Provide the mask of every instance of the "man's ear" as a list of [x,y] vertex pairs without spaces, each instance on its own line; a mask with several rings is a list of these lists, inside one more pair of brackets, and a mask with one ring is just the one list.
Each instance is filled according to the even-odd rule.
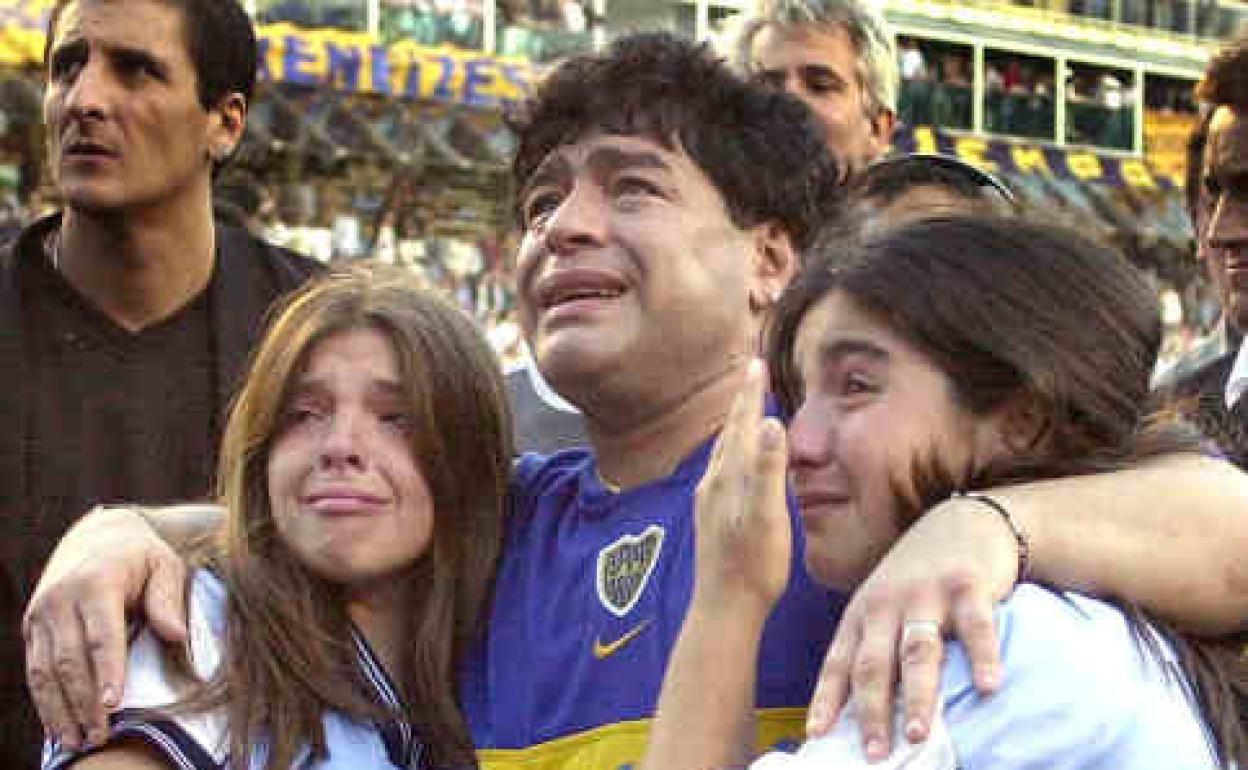
[[248,106],[245,98],[241,93],[233,92],[224,96],[211,111],[209,131],[209,155],[216,161],[222,161],[232,153],[241,140],[244,132]]
[[896,115],[892,110],[882,109],[871,121],[873,138],[876,144],[877,155],[881,156],[890,148],[896,124]]
[[754,227],[753,271],[750,293],[750,309],[758,313],[763,312],[775,302],[796,272],[800,258],[786,229],[779,222],[768,222]]

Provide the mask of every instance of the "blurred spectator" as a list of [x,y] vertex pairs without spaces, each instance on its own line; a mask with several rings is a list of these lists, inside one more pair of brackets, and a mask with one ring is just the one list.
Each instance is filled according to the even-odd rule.
[[922,51],[917,41],[909,37],[900,39],[899,46],[899,68],[900,74],[903,79],[915,81],[924,81],[929,79],[929,75],[926,62]]
[[332,234],[328,227],[316,226],[317,196],[316,188],[307,182],[282,186],[277,201],[277,221],[266,230],[265,237],[272,243],[287,248],[327,264],[333,256]]
[[21,230],[27,219],[27,213],[20,203],[16,195],[9,193],[0,198],[0,246],[8,244]]
[[735,51],[737,68],[757,81],[785,91],[805,102],[824,126],[828,146],[852,176],[890,149],[897,114],[899,81],[894,33],[881,11],[868,0],[806,0],[802,2],[767,2],[759,4],[756,16],[749,18],[739,32]]
[[984,74],[985,90],[992,92],[1003,92],[1005,89],[1005,83],[1004,76],[999,66],[994,62],[985,62]]
[[985,63],[985,126],[989,131],[1050,141],[1054,140],[1054,122],[1055,108],[1052,89],[1051,60],[1007,54],[994,54]]
[[362,257],[364,253],[364,247],[359,219],[356,215],[349,210],[343,210],[334,215],[331,231],[331,245],[332,261],[337,262],[351,261]]
[[583,0],[498,0],[500,30],[498,38],[499,52],[504,55],[525,57],[540,62],[549,61],[587,49],[592,43],[590,32],[597,21]]
[[906,125],[923,125],[932,123],[931,101],[932,97],[932,87],[928,66],[922,50],[915,39],[907,37],[899,38],[898,48],[899,70],[901,78],[899,98],[899,118]]
[[1123,86],[1120,80],[1110,71],[1105,71],[1101,77],[1099,85],[1100,104],[1107,109],[1116,110],[1123,106]]
[[[1218,443],[1221,449],[1242,465],[1248,464],[1248,346],[1231,340],[1231,332],[1241,335],[1248,326],[1248,280],[1245,276],[1248,259],[1248,195],[1242,183],[1248,153],[1248,36],[1238,36],[1215,55],[1197,89],[1197,97],[1211,106],[1207,120],[1198,125],[1193,148],[1203,139],[1199,176],[1188,174],[1202,182],[1189,196],[1200,252],[1220,293],[1225,316],[1227,352],[1177,380],[1170,391],[1189,416]],[[1189,162],[1196,162],[1195,153],[1190,153]]]
[[577,0],[564,0],[561,4],[561,12],[564,29],[572,34],[583,34],[589,31],[589,21],[590,15],[581,1]]
[[1007,62],[1002,77],[1002,84],[1005,91],[1010,94],[1026,93],[1026,87],[1024,83],[1024,68],[1018,58],[1010,58]]
[[932,115],[933,121],[936,125],[954,128],[970,129],[972,125],[973,101],[973,90],[970,70],[972,65],[968,54],[949,51],[940,56],[938,67],[939,78],[933,94]]
[[483,43],[483,15],[482,0],[382,0],[381,34],[385,40],[404,39],[426,45],[449,45],[470,50],[480,50]]

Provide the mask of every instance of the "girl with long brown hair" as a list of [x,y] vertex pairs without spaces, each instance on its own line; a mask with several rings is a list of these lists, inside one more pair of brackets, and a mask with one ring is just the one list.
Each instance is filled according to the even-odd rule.
[[142,630],[132,648],[125,704],[112,720],[110,741],[101,750],[81,756],[49,747],[44,766],[262,769],[473,766],[472,745],[455,696],[458,666],[481,626],[502,533],[503,503],[511,456],[510,422],[499,367],[472,320],[404,275],[359,269],[320,280],[291,298],[277,315],[232,409],[219,460],[219,501],[228,512],[221,538],[203,545],[190,588],[191,637],[185,649],[165,650],[152,633]]
[[[1246,766],[1248,747],[1236,707],[1248,684],[1238,645],[1191,639],[1124,602],[1056,590],[1029,573],[1031,533],[992,490],[1003,484],[1049,480],[1113,469],[1173,452],[1197,452],[1198,437],[1186,426],[1151,410],[1148,383],[1162,335],[1155,293],[1117,252],[1062,229],[1009,216],[967,215],[918,221],[853,238],[834,238],[810,255],[802,272],[779,301],[771,329],[767,364],[774,392],[792,419],[786,431],[774,420],[763,420],[764,367],[755,366],[716,447],[698,494],[695,593],[667,672],[645,769],[738,766],[747,763],[753,738],[747,715],[755,669],[774,664],[757,654],[762,625],[787,579],[792,538],[785,512],[786,471],[801,510],[805,566],[818,583],[852,592],[886,553],[936,505],[970,505],[1016,546],[1018,585],[994,617],[1005,677],[990,697],[977,693],[966,648],[951,643],[941,670],[939,718],[924,743],[863,746],[853,714],[793,754],[767,754],[754,768],[867,768],[869,756],[883,768],[1050,770],[1208,770]],[[903,667],[934,654],[946,629],[930,614],[904,617],[899,640]],[[919,738],[912,725],[898,725],[895,734]],[[1166,554],[1156,553],[1157,569],[1166,569]]]

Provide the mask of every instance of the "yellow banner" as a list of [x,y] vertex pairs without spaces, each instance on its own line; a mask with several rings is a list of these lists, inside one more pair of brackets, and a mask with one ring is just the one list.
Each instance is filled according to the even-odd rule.
[[526,97],[539,75],[538,68],[525,59],[496,57],[449,47],[430,48],[407,41],[399,41],[383,48],[376,36],[330,29],[306,30],[285,23],[257,27],[260,50],[259,76],[261,80],[306,85],[323,85],[350,92],[383,94],[403,98],[436,100],[476,107],[495,107]]
[[1159,174],[1171,179],[1176,186],[1183,186],[1186,163],[1186,150],[1188,139],[1197,119],[1196,115],[1149,110],[1145,112],[1144,129],[1144,139],[1145,153],[1151,167]]
[[1139,188],[1167,188],[1181,184],[1181,177],[1176,181],[1153,167],[1151,155],[1147,159],[1100,154],[1084,148],[1062,148],[1048,145],[1016,143],[1000,139],[955,135],[927,126],[900,128],[893,137],[893,149],[902,152],[942,153],[956,156],[989,172],[1001,174],[1032,174],[1113,185],[1126,185]]
[[50,0],[0,0],[0,64],[19,65],[42,62],[47,19],[54,2]]
[[[435,100],[491,109],[527,96],[540,74],[539,68],[523,58],[497,57],[450,47],[432,48],[401,40],[384,46],[378,37],[365,33],[331,29],[305,29],[283,23],[256,27],[259,49],[258,76],[262,81],[331,87],[352,93],[374,93],[402,98]],[[47,19],[54,0],[0,0],[0,64],[17,65],[41,63]]]

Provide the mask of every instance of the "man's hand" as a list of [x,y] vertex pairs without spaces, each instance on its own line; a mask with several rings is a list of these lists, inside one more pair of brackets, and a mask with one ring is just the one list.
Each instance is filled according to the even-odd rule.
[[45,731],[70,749],[81,748],[83,739],[99,746],[108,736],[107,714],[120,703],[125,671],[126,643],[125,612],[142,602],[147,621],[162,638],[175,642],[186,639],[185,604],[186,568],[181,558],[164,542],[136,508],[97,507],[81,519],[61,540],[48,563],[28,607],[23,623],[28,684]]
[[828,732],[848,699],[852,696],[868,759],[878,761],[887,757],[892,738],[894,688],[900,683],[906,738],[912,742],[926,739],[938,695],[944,633],[956,633],[971,660],[976,687],[983,693],[991,692],[1000,681],[1000,661],[993,611],[995,603],[1007,595],[1017,578],[1018,547],[1008,526],[993,510],[974,500],[954,497],[924,514],[896,543],[854,595],[846,609],[824,663],[810,709],[808,732],[812,737]]

